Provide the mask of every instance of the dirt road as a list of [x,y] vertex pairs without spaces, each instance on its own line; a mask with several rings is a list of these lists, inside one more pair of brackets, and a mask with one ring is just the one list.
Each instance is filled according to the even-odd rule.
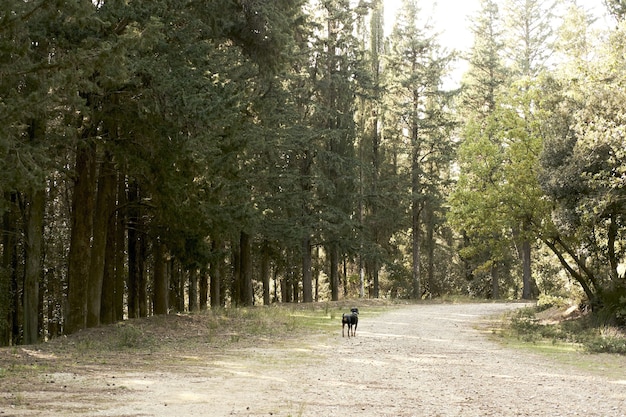
[[424,305],[409,307],[370,319],[363,309],[356,338],[324,337],[285,346],[236,350],[182,373],[157,373],[153,375],[125,375],[117,382],[133,390],[121,404],[96,414],[107,416],[228,416],[350,416],[626,416],[626,380],[605,380],[548,362],[544,359],[503,348],[489,340],[475,328],[480,318],[514,307],[506,304],[472,304],[468,305]]
[[[91,375],[53,375],[56,384],[63,384],[69,396],[60,394],[50,399],[50,410],[63,410],[62,415],[83,416],[360,416],[611,416],[626,416],[626,359],[623,377],[608,377],[555,363],[545,357],[505,348],[491,341],[477,327],[483,318],[518,306],[510,304],[465,304],[461,305],[421,305],[405,307],[374,317],[362,309],[356,338],[342,338],[339,323],[335,336],[324,335],[219,352],[198,352],[198,356],[188,358],[189,366],[165,367],[153,372],[135,372],[131,365],[123,372],[118,367]],[[22,411],[0,409],[0,417],[11,415],[55,415]],[[92,398],[84,398],[86,393],[96,391],[99,386],[103,389]]]

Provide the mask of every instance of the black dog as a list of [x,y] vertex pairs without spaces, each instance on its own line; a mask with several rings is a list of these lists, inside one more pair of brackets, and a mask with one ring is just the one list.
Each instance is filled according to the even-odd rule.
[[342,316],[342,337],[344,337],[344,331],[346,324],[348,327],[348,336],[349,338],[352,329],[352,336],[355,336],[358,323],[358,317],[359,313],[358,308],[352,308],[350,313],[344,313]]

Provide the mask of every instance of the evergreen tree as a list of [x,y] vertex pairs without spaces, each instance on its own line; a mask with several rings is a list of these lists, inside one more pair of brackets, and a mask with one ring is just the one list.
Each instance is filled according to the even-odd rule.
[[[473,19],[474,44],[469,57],[469,70],[464,76],[459,111],[465,121],[461,134],[462,140],[459,152],[460,175],[454,191],[450,198],[452,209],[450,219],[460,230],[463,237],[460,253],[464,263],[465,277],[479,293],[498,298],[500,294],[500,272],[507,263],[511,246],[502,234],[506,221],[499,216],[497,192],[501,182],[498,173],[504,158],[504,150],[501,143],[502,113],[500,109],[504,86],[508,76],[503,60],[502,28],[497,4],[490,0],[482,0],[480,12]],[[487,286],[478,278],[485,272],[490,273],[491,286]]]
[[424,214],[429,201],[433,202],[434,192],[441,173],[439,169],[451,157],[449,131],[451,120],[447,111],[449,94],[442,89],[442,81],[453,56],[439,46],[435,36],[430,34],[428,25],[424,31],[420,26],[420,11],[415,1],[405,1],[391,36],[389,59],[389,69],[391,76],[390,92],[392,97],[391,122],[405,144],[406,170],[410,209],[411,248],[412,280],[411,296],[416,299],[421,297],[422,274],[421,270]]

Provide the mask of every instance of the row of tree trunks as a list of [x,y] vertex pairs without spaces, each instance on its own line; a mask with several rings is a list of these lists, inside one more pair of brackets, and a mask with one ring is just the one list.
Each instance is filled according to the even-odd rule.
[[[49,302],[43,315],[43,285],[63,298],[63,287],[56,291],[54,285],[60,276],[53,270],[46,274],[43,282],[42,246],[46,191],[41,189],[23,197],[25,237],[24,264],[23,299],[18,299],[16,267],[15,234],[9,231],[17,225],[14,209],[4,212],[3,261],[0,282],[4,306],[14,305],[3,310],[2,344],[13,344],[12,337],[21,333],[23,337],[20,343],[34,343],[40,339],[45,315],[51,336],[59,334],[63,322],[63,332],[67,334],[86,328],[134,317],[144,317],[150,314],[167,314],[171,309],[185,311],[185,295],[189,295],[189,310],[207,309],[209,300],[213,308],[223,307],[226,296],[222,283],[228,265],[220,255],[215,256],[206,270],[183,271],[181,266],[172,267],[167,261],[168,248],[157,239],[147,235],[141,188],[137,182],[130,181],[118,171],[112,156],[85,138],[76,149],[73,191],[71,195],[71,223],[67,281],[67,305],[63,315],[56,313],[55,302]],[[252,305],[254,301],[252,270],[252,240],[250,235],[242,232],[235,251],[236,267],[233,282],[238,292],[240,305]],[[283,299],[288,302],[312,301],[312,247],[309,239],[302,240],[302,277],[295,269],[288,272],[288,282],[283,289]],[[271,303],[270,293],[271,261],[266,243],[261,250],[261,281],[263,285],[263,303]],[[335,272],[332,288],[336,299],[339,287],[338,274],[339,253],[335,246],[332,268]],[[149,248],[154,260],[152,271],[153,285],[149,285],[146,264]],[[216,254],[224,252],[224,245],[215,240],[213,250]],[[17,202],[17,195],[8,199]],[[316,279],[316,299],[318,295],[318,284]]]

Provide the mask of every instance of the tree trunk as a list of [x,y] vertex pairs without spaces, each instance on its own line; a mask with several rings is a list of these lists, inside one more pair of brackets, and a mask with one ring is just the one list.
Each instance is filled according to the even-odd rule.
[[5,192],[4,197],[8,208],[3,215],[2,266],[0,270],[0,334],[2,338],[0,341],[0,346],[8,346],[16,343],[19,337],[19,327],[17,319],[17,313],[19,306],[19,301],[17,283],[17,256],[18,252],[17,241],[18,232],[17,205],[17,194],[13,192]]
[[115,261],[116,257],[116,237],[117,231],[116,229],[117,213],[114,206],[107,220],[107,228],[105,250],[103,276],[102,290],[100,308],[100,324],[110,324],[115,322],[115,312],[114,303],[115,297],[116,265]]
[[139,317],[139,290],[140,280],[139,275],[140,271],[139,262],[140,253],[139,230],[139,188],[136,181],[132,181],[129,186],[127,199],[129,208],[128,223],[128,279],[127,283],[128,295],[127,299],[128,317],[133,318]]
[[345,256],[345,254],[342,259],[342,267],[343,272],[342,277],[343,279],[344,297],[348,297],[348,292],[349,286],[347,268],[347,264]]
[[240,306],[242,303],[242,280],[243,278],[241,270],[241,257],[240,240],[233,239],[231,247],[232,265],[232,278],[230,282],[231,294],[231,301],[234,306]]
[[330,252],[330,275],[331,297],[331,301],[338,301],[339,287],[339,263],[338,248],[335,243],[331,243],[329,250]]
[[[139,283],[138,287],[139,317],[148,317],[149,312],[148,303],[148,279],[146,267],[147,241],[147,235],[142,231],[139,235],[139,249],[137,261],[138,275]],[[143,219],[139,221],[143,230]]]
[[[125,267],[126,263],[126,252],[124,249],[126,246],[126,239],[127,223],[126,212],[121,210],[117,210],[115,224],[115,248],[115,282],[114,286],[115,290],[113,305],[114,311],[113,321],[121,321],[124,317],[124,305],[126,277]],[[127,207],[126,178],[124,175],[118,175],[118,185],[117,198],[119,207]]]
[[492,298],[495,300],[500,298],[499,285],[498,265],[495,261],[492,265],[491,270],[491,274],[492,294]]
[[28,202],[26,226],[26,244],[25,275],[23,293],[23,344],[33,344],[39,341],[39,284],[42,273],[42,248],[45,200],[45,191],[41,189],[33,192],[29,202]]
[[413,292],[412,296],[415,300],[421,298],[420,277],[420,251],[421,247],[420,218],[421,209],[415,200],[412,207],[412,278]]
[[261,275],[263,287],[263,305],[271,305],[270,290],[270,264],[268,244],[265,240],[262,245],[261,252]]
[[153,312],[156,315],[164,315],[168,314],[168,290],[169,286],[167,270],[167,265],[165,257],[165,246],[158,240],[154,242],[154,289]]
[[89,279],[88,289],[87,316],[87,327],[94,327],[100,324],[101,307],[105,266],[107,242],[107,238],[109,231],[109,220],[112,216],[115,210],[115,197],[116,175],[112,160],[112,155],[105,151],[104,159],[100,165],[100,169],[98,179],[97,192],[93,225],[93,235]]
[[310,242],[310,238],[308,235],[302,239],[302,274],[303,296],[303,302],[308,303],[313,302],[312,279],[312,250]]
[[12,300],[11,285],[13,273],[12,258],[15,251],[15,234],[13,230],[15,224],[11,219],[13,211],[12,208],[13,193],[4,193],[5,204],[10,205],[10,208],[3,212],[2,221],[2,264],[0,268],[0,346],[9,346],[12,340],[11,333],[12,311]]
[[315,265],[315,302],[319,302],[319,294],[320,274],[320,266],[319,268],[320,260],[319,262],[320,256],[320,250],[319,246],[316,246],[316,252],[315,257],[316,261]]
[[189,311],[194,312],[198,310],[198,271],[196,267],[192,267],[189,272]]
[[240,269],[241,298],[240,298],[242,305],[249,306],[253,304],[252,268],[251,251],[251,240],[249,235],[245,232],[241,232],[240,237],[240,260],[241,264]]
[[379,271],[378,260],[374,260],[373,264],[374,264],[372,272],[373,286],[372,297],[374,298],[378,298],[380,297],[380,293],[379,288],[380,288],[379,281]]
[[71,334],[86,327],[87,309],[87,297],[91,250],[91,242],[94,212],[95,176],[95,145],[88,143],[78,144],[77,150],[75,172],[75,181],[72,200],[70,245],[68,260],[68,308],[66,317],[65,334]]
[[222,245],[216,240],[214,240],[212,246],[214,255],[210,263],[210,270],[211,274],[210,285],[210,304],[212,309],[221,307],[221,269],[220,265],[222,262]]
[[433,287],[435,265],[435,253],[436,243],[434,235],[435,235],[435,216],[431,204],[428,204],[426,225],[427,229],[427,235],[426,239],[427,249],[428,267],[426,281],[424,290],[427,290],[426,296],[431,298],[434,291]]
[[141,191],[139,185],[133,181],[129,188],[129,196],[128,200],[129,206],[128,252],[128,318],[147,317],[148,313],[147,296],[147,283],[145,266],[146,246],[146,236],[143,230],[144,227],[140,209]]
[[290,269],[290,280],[292,288],[293,302],[294,303],[299,303],[300,299],[299,282],[299,276],[297,267],[293,267],[291,268]]
[[[421,290],[420,286],[421,274],[420,267],[421,245],[421,219],[420,219],[423,206],[420,199],[422,193],[420,161],[421,146],[419,132],[419,115],[420,95],[416,88],[413,92],[411,138],[412,153],[411,160],[411,208],[412,214],[411,218],[412,236],[412,284],[413,298],[417,299],[421,298]],[[413,70],[416,70],[417,63],[413,62]]]
[[205,267],[200,271],[199,282],[199,308],[203,311],[207,310],[208,302],[208,286],[209,278],[208,271]]
[[168,295],[169,302],[169,306],[176,312],[182,312],[184,309],[184,299],[180,300],[182,295],[180,290],[181,284],[181,276],[180,271],[178,267],[178,263],[173,257],[168,264],[169,274],[170,278],[169,285],[169,297]]
[[523,284],[522,299],[528,300],[532,298],[532,287],[531,264],[531,244],[526,238],[522,243],[521,251],[523,268]]

